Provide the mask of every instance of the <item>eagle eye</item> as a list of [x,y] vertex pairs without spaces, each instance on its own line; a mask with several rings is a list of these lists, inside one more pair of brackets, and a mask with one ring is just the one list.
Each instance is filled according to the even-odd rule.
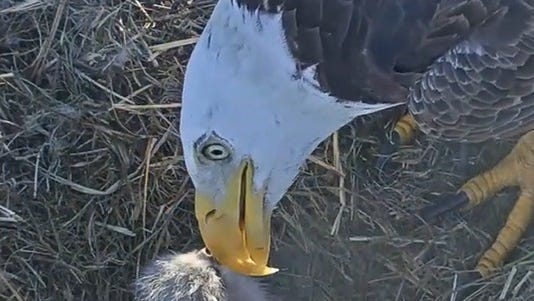
[[223,160],[229,157],[230,153],[230,152],[227,146],[223,144],[219,143],[209,143],[211,144],[207,144],[202,148],[201,152],[203,156],[207,159],[212,161],[216,161]]

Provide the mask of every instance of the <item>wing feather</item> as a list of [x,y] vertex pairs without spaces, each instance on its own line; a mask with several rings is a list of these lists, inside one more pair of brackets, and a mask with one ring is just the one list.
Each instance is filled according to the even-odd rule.
[[409,97],[409,108],[424,132],[439,139],[478,142],[490,139],[500,139],[521,134],[534,128],[534,1],[516,0],[512,1],[501,1],[499,8],[491,15],[467,39],[456,46],[434,62],[412,88]]
[[407,102],[409,109],[426,133],[441,139],[477,142],[491,138],[504,138],[534,129],[534,32],[534,0],[233,0],[253,10],[281,14],[288,45],[299,69],[304,71],[312,65],[321,89],[340,99],[373,102]]

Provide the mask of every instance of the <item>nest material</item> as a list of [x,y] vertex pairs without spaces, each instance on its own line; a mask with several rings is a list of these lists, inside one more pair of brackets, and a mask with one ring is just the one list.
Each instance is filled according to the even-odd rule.
[[[193,213],[192,188],[183,164],[177,130],[181,85],[187,58],[213,7],[213,1],[182,1],[170,2],[90,0],[28,1],[0,0],[0,300],[132,300],[133,284],[141,267],[168,250],[185,251],[202,246]],[[381,171],[374,166],[387,119],[372,116],[350,124],[316,150],[274,217],[273,265],[283,269],[270,281],[276,293],[300,300],[448,300],[458,274],[473,267],[478,257],[491,242],[512,204],[515,192],[502,193],[492,201],[468,214],[451,216],[435,226],[414,223],[412,211],[424,205],[438,192],[453,191],[468,177],[493,164],[510,148],[510,144],[497,147],[492,143],[467,147],[433,142],[419,136],[413,146],[402,148]],[[526,300],[534,294],[534,276],[527,273],[534,265],[528,255],[534,251],[534,239],[528,233],[507,265],[472,296],[472,300],[485,300],[505,293],[507,300]]]

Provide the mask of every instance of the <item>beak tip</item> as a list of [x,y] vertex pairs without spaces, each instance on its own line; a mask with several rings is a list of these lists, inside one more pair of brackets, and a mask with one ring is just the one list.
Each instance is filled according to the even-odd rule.
[[267,266],[266,264],[259,264],[250,258],[243,260],[233,258],[229,260],[217,260],[221,265],[231,270],[236,273],[247,276],[257,276],[259,277],[264,276],[268,276],[277,273],[279,269]]
[[271,267],[266,267],[266,272],[265,276],[271,275],[276,273],[280,271],[278,270],[280,269]]
[[266,266],[261,266],[263,267],[258,266],[254,266],[249,269],[250,270],[240,271],[239,273],[249,276],[263,277],[272,275],[278,272],[280,270],[279,269]]

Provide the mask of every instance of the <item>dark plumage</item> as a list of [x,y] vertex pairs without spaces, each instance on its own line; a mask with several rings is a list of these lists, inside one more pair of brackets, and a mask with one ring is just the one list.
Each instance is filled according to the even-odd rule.
[[256,279],[236,274],[216,264],[204,250],[168,255],[156,260],[143,269],[142,273],[135,283],[135,300],[140,301],[268,301],[268,295],[261,283]]
[[478,142],[492,138],[505,138],[534,129],[534,24],[532,18],[534,14],[534,1],[530,0],[282,0],[235,0],[238,4],[270,13],[282,11],[288,45],[301,68],[317,64],[316,76],[321,84],[321,88],[342,100],[364,100],[368,102],[407,102],[409,109],[423,132],[440,139]]

